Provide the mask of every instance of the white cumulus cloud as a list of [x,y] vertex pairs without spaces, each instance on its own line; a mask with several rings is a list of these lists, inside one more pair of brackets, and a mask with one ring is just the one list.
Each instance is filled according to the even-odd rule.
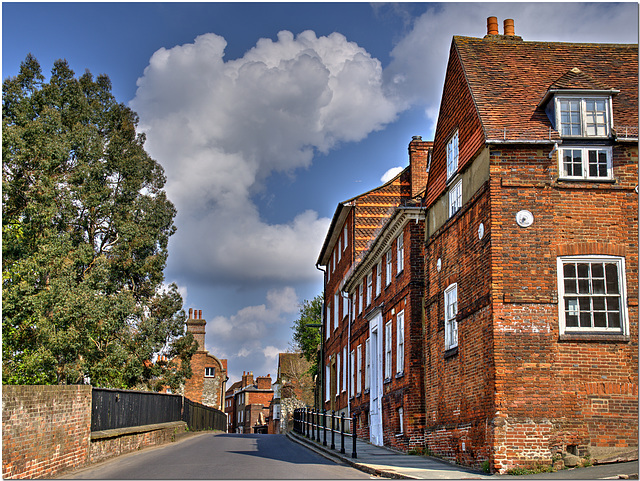
[[404,171],[403,167],[394,167],[386,171],[380,179],[382,183],[385,183],[389,181],[399,174],[403,169]]
[[138,83],[138,89],[131,106],[140,116],[142,129],[147,135],[146,149],[164,166],[167,177],[166,192],[178,209],[176,221],[178,232],[171,240],[170,270],[177,275],[194,276],[214,284],[243,284],[273,280],[280,282],[306,281],[317,277],[314,262],[329,224],[329,219],[321,218],[314,211],[303,211],[287,222],[273,225],[262,218],[252,196],[262,188],[264,180],[273,172],[293,173],[297,169],[310,167],[315,152],[327,152],[339,142],[360,140],[395,119],[399,108],[383,93],[381,64],[363,49],[339,33],[318,37],[311,30],[296,35],[282,30],[275,40],[261,39],[242,58],[224,61],[225,39],[213,33],[198,36],[193,43],[155,51]]

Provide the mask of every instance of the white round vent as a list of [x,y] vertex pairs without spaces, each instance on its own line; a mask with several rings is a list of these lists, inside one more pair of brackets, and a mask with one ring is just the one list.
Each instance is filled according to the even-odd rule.
[[484,225],[485,224],[481,223],[478,228],[478,235],[479,239],[482,239],[484,235],[485,232]]
[[441,258],[438,258],[436,266],[437,267],[437,271],[440,272],[442,267],[442,263]]
[[516,221],[519,226],[524,228],[528,227],[532,225],[534,220],[533,214],[530,211],[526,210],[520,210],[516,215]]

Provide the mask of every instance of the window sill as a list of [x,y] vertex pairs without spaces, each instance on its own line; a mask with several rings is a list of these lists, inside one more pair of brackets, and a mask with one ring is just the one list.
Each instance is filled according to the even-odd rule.
[[370,391],[369,389],[365,389],[363,394],[366,395],[368,395]]
[[395,377],[397,379],[404,377],[404,372],[400,372],[396,374]]
[[404,433],[399,433],[395,434],[395,437],[398,438],[404,437]]
[[383,382],[383,384],[387,384],[391,382],[392,380],[392,378],[390,377],[386,378],[385,378]]
[[558,339],[560,341],[598,342],[626,343],[630,342],[630,335],[614,334],[605,334],[583,333],[585,334],[577,333],[567,333],[565,334],[561,334]]
[[615,178],[568,178],[558,177],[556,182],[564,182],[577,183],[581,182],[594,183],[605,183],[614,184],[617,182]]
[[449,349],[444,352],[444,359],[453,358],[451,357],[457,356],[458,352],[458,346]]

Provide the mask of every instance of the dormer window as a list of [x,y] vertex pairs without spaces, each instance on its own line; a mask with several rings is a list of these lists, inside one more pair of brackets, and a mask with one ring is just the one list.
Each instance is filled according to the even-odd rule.
[[610,98],[586,97],[582,98],[574,97],[556,97],[557,119],[558,125],[557,129],[562,137],[608,137],[610,132],[611,123],[610,106]]

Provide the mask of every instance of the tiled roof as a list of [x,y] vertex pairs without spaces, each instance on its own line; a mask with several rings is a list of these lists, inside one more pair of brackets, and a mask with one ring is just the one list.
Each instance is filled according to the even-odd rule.
[[455,36],[453,45],[461,59],[465,75],[484,128],[485,138],[490,139],[515,140],[541,140],[557,137],[540,103],[550,88],[616,89],[620,91],[613,99],[614,124],[618,126],[638,126],[638,45],[544,42],[526,42],[514,40],[492,40]]

